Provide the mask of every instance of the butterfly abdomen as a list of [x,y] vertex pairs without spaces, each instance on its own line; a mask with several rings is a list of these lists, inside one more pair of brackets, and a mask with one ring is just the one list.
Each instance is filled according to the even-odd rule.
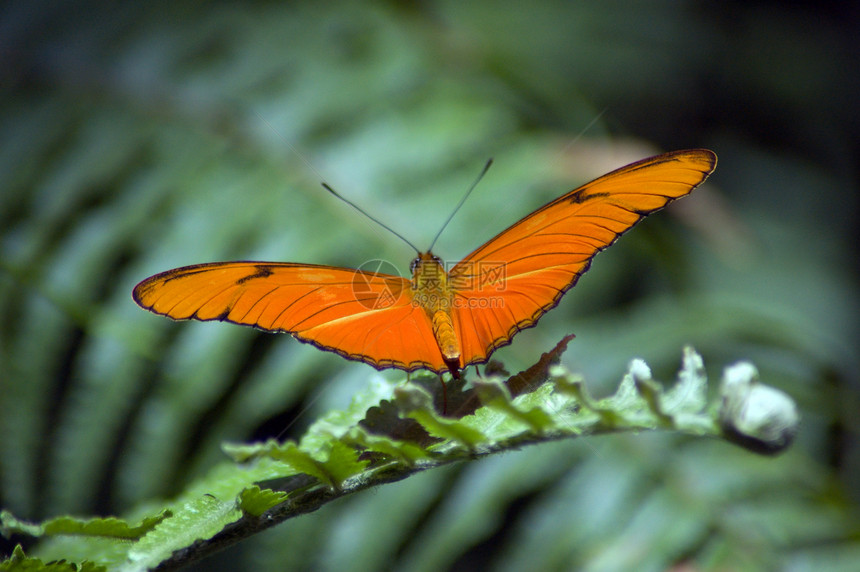
[[440,310],[433,315],[431,319],[434,336],[446,361],[451,360],[458,360],[460,356],[460,344],[455,332],[450,313]]

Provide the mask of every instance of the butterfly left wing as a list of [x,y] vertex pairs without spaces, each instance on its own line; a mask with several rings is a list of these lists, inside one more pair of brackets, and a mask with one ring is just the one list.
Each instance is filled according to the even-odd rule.
[[533,326],[544,313],[553,308],[589,267],[593,257],[647,215],[688,194],[708,177],[716,165],[716,154],[707,150],[689,150],[668,153],[643,160],[618,169],[564,195],[527,216],[473,252],[450,271],[449,280],[456,290],[453,307],[454,321],[462,347],[462,366],[484,362],[493,350],[507,344],[518,331]]
[[448,369],[443,361],[425,313],[412,302],[411,282],[397,276],[328,266],[263,262],[225,262],[188,266],[161,273],[144,280],[134,288],[133,299],[144,309],[179,320],[192,319],[204,321],[216,320],[251,326],[267,331],[289,333],[298,339],[350,359],[363,361],[377,368],[394,367],[408,371],[425,368],[440,372]]

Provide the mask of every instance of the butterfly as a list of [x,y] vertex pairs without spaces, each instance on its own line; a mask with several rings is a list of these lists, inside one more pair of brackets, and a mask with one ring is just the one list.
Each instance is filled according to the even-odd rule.
[[698,149],[665,153],[624,166],[559,197],[509,227],[450,268],[431,252],[419,252],[411,264],[412,279],[376,271],[297,263],[245,261],[198,264],[169,270],[143,280],[133,290],[133,300],[146,310],[178,320],[225,321],[278,333],[289,333],[298,340],[378,368],[396,368],[410,372],[424,368],[439,374],[448,371],[457,379],[465,367],[486,362],[493,351],[508,344],[519,331],[534,326],[545,313],[552,309],[590,266],[592,259],[647,215],[690,193],[714,171],[717,158],[710,150]]

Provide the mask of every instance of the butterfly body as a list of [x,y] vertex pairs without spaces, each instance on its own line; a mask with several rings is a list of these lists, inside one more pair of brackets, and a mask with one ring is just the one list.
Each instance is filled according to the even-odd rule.
[[410,264],[413,272],[411,298],[412,304],[421,308],[430,321],[434,339],[439,349],[444,363],[455,378],[459,377],[461,351],[459,340],[456,333],[452,311],[454,300],[454,292],[449,284],[449,277],[440,259],[431,253],[422,253]]
[[488,241],[450,269],[433,253],[420,253],[411,265],[411,279],[386,273],[318,265],[249,261],[208,263],[173,269],[148,278],[134,287],[133,298],[143,308],[175,319],[218,320],[256,327],[265,331],[289,333],[301,341],[381,369],[448,371],[456,378],[464,367],[486,362],[494,350],[509,343],[518,331],[535,325],[542,315],[553,308],[589,267],[593,257],[648,214],[689,193],[713,171],[717,157],[708,150],[689,150],[663,154],[623,167],[574,190],[545,205]]

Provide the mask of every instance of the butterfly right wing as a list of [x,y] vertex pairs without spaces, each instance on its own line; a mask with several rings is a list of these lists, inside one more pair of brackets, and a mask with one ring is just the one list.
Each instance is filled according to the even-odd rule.
[[393,367],[409,371],[424,368],[438,372],[447,371],[424,310],[412,303],[411,282],[398,276],[320,265],[244,261],[193,265],[167,271],[146,279],[134,288],[133,298],[142,308],[178,320],[224,321],[255,327],[266,331],[290,333],[299,340],[350,359],[365,362],[379,369]]
[[518,331],[533,326],[544,313],[553,308],[589,267],[594,256],[615,242],[620,236],[649,214],[688,194],[708,177],[716,166],[716,155],[709,150],[693,149],[662,154],[622,167],[571,191],[525,217],[474,251],[449,272],[449,283],[455,285],[454,315],[462,347],[462,366],[484,362],[492,351],[508,343]]

